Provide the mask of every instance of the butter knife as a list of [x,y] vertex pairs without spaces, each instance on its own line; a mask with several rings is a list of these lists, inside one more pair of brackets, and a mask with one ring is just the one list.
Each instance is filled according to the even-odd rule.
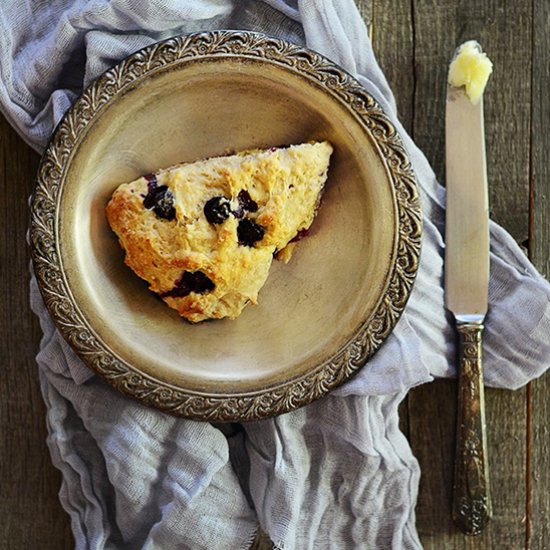
[[480,534],[492,516],[488,462],[482,360],[482,336],[488,305],[489,257],[489,226],[487,181],[482,96],[475,104],[468,98],[465,88],[448,85],[446,108],[446,177],[447,200],[446,211],[445,294],[446,306],[454,314],[458,336],[458,401],[456,447],[452,511],[454,521],[463,532],[473,535]]

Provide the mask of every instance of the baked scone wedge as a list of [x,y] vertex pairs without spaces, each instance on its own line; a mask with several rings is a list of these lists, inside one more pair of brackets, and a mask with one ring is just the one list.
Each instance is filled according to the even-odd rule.
[[265,283],[274,254],[284,261],[289,261],[294,243],[310,226],[315,216],[326,180],[332,146],[326,141],[265,150],[256,150],[174,166],[121,185],[114,192],[106,210],[109,223],[126,253],[125,262],[135,273],[149,283],[149,288],[191,322],[228,317],[235,319],[249,302],[256,305],[259,291]]

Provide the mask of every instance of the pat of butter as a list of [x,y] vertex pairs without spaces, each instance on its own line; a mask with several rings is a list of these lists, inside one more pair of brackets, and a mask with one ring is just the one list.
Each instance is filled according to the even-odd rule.
[[473,105],[477,104],[481,98],[488,80],[492,72],[493,64],[477,42],[472,40],[466,42],[459,47],[449,69],[449,75],[448,80],[450,85],[454,87],[459,87],[464,86],[466,94]]

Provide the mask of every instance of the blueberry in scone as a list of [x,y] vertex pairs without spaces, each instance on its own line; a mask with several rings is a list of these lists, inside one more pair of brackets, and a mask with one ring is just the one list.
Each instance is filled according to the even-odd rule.
[[139,276],[149,282],[149,288],[191,322],[227,317],[235,319],[249,302],[256,305],[259,291],[265,283],[273,257],[287,262],[297,241],[307,232],[315,216],[326,179],[332,147],[327,141],[263,150],[256,150],[174,166],[121,185],[114,192],[106,210],[108,220],[126,254],[125,263]]
[[204,213],[208,222],[214,224],[221,224],[228,218],[231,213],[230,202],[226,197],[216,196],[207,201],[204,207]]

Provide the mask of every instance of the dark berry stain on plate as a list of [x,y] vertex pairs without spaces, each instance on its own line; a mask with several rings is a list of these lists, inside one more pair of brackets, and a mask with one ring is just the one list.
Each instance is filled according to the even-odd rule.
[[298,242],[309,235],[309,229],[302,229],[297,232],[297,234],[288,242],[293,243]]
[[152,209],[157,216],[168,221],[174,220],[176,216],[176,211],[174,205],[174,197],[172,191],[165,185],[158,186],[158,182],[156,176],[152,174],[144,176],[148,183],[148,192],[143,201],[144,207],[148,209]]
[[203,294],[216,288],[214,283],[207,275],[200,271],[191,272],[185,271],[180,278],[175,282],[175,286],[171,290],[158,294],[162,298],[170,297],[177,298],[184,297],[188,295],[192,292]]

